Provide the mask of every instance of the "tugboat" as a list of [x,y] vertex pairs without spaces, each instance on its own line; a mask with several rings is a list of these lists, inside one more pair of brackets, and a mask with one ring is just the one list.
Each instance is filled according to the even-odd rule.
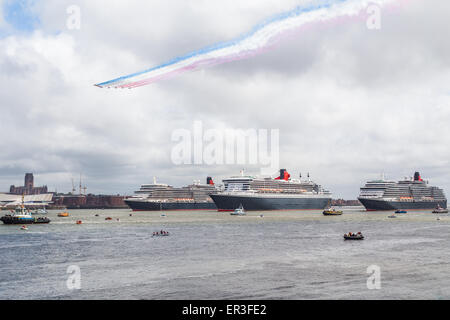
[[432,213],[439,214],[444,214],[449,212],[449,210],[441,207],[439,204],[432,212]]
[[338,211],[333,208],[331,209],[327,209],[323,211],[323,215],[328,216],[335,216],[342,215],[343,213],[343,211]]
[[14,212],[11,214],[6,215],[1,218],[0,219],[4,224],[8,225],[19,224],[23,225],[30,224],[46,224],[50,223],[50,219],[46,217],[40,217],[36,218],[32,216],[32,214],[28,211],[26,209],[24,205],[24,196],[22,196],[22,204],[16,208]]
[[244,209],[242,204],[240,204],[240,206],[234,210],[235,211],[230,214],[231,215],[238,216],[242,216],[247,214],[246,213]]
[[344,239],[347,240],[363,240],[364,238],[364,237],[361,232],[359,232],[356,234],[349,232],[349,233],[344,235]]

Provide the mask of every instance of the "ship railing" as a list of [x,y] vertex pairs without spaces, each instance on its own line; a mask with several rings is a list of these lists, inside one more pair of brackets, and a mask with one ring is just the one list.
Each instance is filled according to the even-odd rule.
[[255,190],[241,190],[229,191],[230,190],[226,191],[220,192],[220,194],[225,195],[249,194],[255,194],[258,192]]
[[398,201],[407,202],[414,202],[414,198],[410,197],[399,197],[395,198],[387,198],[386,200]]

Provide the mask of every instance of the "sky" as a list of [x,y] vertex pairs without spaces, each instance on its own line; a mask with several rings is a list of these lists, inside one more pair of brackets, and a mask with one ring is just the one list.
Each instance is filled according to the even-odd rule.
[[[11,184],[22,185],[25,172],[34,172],[36,185],[47,185],[51,191],[70,192],[72,177],[77,183],[81,172],[89,193],[130,194],[144,183],[151,183],[155,175],[159,182],[180,186],[211,176],[218,182],[244,168],[250,174],[259,174],[259,165],[175,165],[170,157],[173,147],[172,134],[180,129],[192,130],[195,121],[201,121],[206,129],[278,129],[280,133],[280,167],[288,169],[293,177],[310,172],[312,179],[331,191],[336,198],[355,199],[365,181],[378,177],[384,172],[387,178],[396,180],[420,171],[423,179],[450,191],[450,87],[450,25],[448,21],[450,2],[443,0],[398,0],[398,6],[381,9],[381,27],[378,31],[367,28],[365,16],[313,25],[291,34],[269,50],[250,58],[209,67],[183,74],[132,90],[99,89],[94,84],[153,67],[190,52],[238,37],[270,17],[314,2],[310,0],[249,1],[183,0],[157,1],[39,0],[0,0],[0,131],[0,191],[8,191]],[[81,15],[80,29],[69,29],[66,24],[71,15],[66,10],[72,5],[79,6]]]

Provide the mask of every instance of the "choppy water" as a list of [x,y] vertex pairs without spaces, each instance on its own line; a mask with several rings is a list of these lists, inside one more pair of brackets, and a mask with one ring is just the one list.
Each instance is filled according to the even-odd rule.
[[[254,213],[241,217],[215,212],[168,212],[166,218],[157,213],[135,213],[130,217],[130,210],[72,210],[70,218],[58,218],[55,211],[48,214],[52,221],[51,225],[32,225],[28,231],[19,230],[19,226],[0,225],[0,299],[421,299],[450,299],[450,216],[440,214],[441,220],[429,212],[411,212],[396,219],[389,219],[386,212],[367,213],[348,208],[343,216],[327,217],[316,211],[290,211],[276,212]],[[381,267],[381,290],[367,289],[367,268],[370,264]],[[66,283],[68,277],[67,268],[72,265],[79,266],[81,271],[81,290],[68,290]],[[367,238],[363,241],[344,241],[341,236],[348,231],[362,231]],[[163,229],[172,232],[170,237],[152,238],[151,233]],[[84,220],[82,226],[74,223],[79,219]],[[107,216],[113,217],[114,221],[104,221]]]

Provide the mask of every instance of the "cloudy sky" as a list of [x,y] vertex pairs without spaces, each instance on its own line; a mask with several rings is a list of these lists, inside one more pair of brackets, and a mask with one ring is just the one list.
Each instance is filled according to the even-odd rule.
[[[294,175],[310,172],[313,179],[332,191],[336,197],[355,198],[362,183],[385,172],[388,178],[396,179],[412,175],[417,170],[434,184],[450,191],[450,22],[450,2],[446,0],[419,0],[399,1],[399,7],[382,10],[381,30],[369,30],[363,18],[313,26],[296,33],[262,55],[188,73],[133,90],[98,89],[94,84],[155,66],[192,51],[238,37],[271,16],[312,2],[311,0],[241,1],[192,0],[148,1],[53,0],[39,1],[0,0],[0,129],[0,191],[7,191],[10,184],[22,185],[24,172],[34,172],[37,185],[47,184],[51,190],[70,191],[72,177],[77,180],[81,172],[89,192],[130,194],[143,183],[151,182],[156,175],[160,182],[181,186],[211,174],[217,180],[238,172],[243,165],[174,165],[170,157],[175,144],[170,138],[176,129],[192,129],[195,121],[202,121],[206,129],[280,129],[280,164]],[[81,9],[81,29],[67,29],[67,8],[75,4]],[[259,166],[247,165],[247,172],[259,174]]]

